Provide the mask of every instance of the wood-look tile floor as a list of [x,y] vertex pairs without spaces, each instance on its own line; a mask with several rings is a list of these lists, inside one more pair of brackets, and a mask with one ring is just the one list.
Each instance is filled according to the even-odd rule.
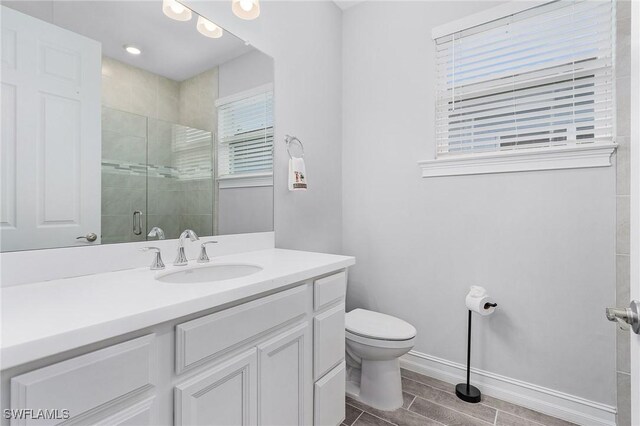
[[455,394],[454,385],[403,369],[402,376],[403,397],[404,401],[403,407],[394,411],[384,411],[373,408],[347,397],[346,404],[346,416],[343,426],[388,426],[392,425],[403,426],[485,426],[489,425],[504,426],[570,426],[575,424],[516,405],[483,395],[481,403],[471,404],[459,400]]

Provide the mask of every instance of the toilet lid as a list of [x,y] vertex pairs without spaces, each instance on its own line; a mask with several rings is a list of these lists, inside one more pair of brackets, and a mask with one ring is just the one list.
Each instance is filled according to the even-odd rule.
[[365,337],[383,340],[408,340],[416,337],[416,329],[410,324],[398,318],[388,315],[372,311],[361,309],[356,309],[347,313],[345,317],[345,326],[347,331]]

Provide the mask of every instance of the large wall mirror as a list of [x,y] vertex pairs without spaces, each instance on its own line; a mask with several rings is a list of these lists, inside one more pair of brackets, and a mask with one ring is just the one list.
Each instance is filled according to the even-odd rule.
[[9,251],[177,238],[182,230],[191,229],[201,236],[273,231],[273,59],[176,2],[158,1],[2,1],[2,122],[0,238],[2,251]]

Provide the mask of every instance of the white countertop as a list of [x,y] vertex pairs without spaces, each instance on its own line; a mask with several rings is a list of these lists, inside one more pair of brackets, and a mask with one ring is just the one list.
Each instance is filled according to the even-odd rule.
[[[279,249],[267,249],[212,258],[209,264],[242,263],[260,265],[263,270],[251,275],[234,279],[210,283],[180,284],[163,283],[155,279],[157,271],[152,271],[147,267],[8,287],[1,290],[2,339],[0,343],[2,370],[41,358],[147,327],[221,305],[275,290],[281,287],[353,265],[356,259],[352,257]],[[169,265],[163,272],[186,268]],[[190,266],[199,265],[190,260]]]

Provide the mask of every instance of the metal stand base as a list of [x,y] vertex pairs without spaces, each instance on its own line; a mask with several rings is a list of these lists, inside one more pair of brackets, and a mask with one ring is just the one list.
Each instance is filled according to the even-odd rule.
[[461,383],[456,386],[455,390],[457,396],[462,400],[466,402],[473,403],[477,403],[481,401],[481,393],[479,389],[472,385],[465,383]]
[[468,310],[468,338],[466,383],[463,383],[456,385],[456,395],[462,400],[469,403],[477,403],[481,401],[481,393],[478,388],[470,384],[470,372],[471,350],[471,335],[472,315],[472,311]]

